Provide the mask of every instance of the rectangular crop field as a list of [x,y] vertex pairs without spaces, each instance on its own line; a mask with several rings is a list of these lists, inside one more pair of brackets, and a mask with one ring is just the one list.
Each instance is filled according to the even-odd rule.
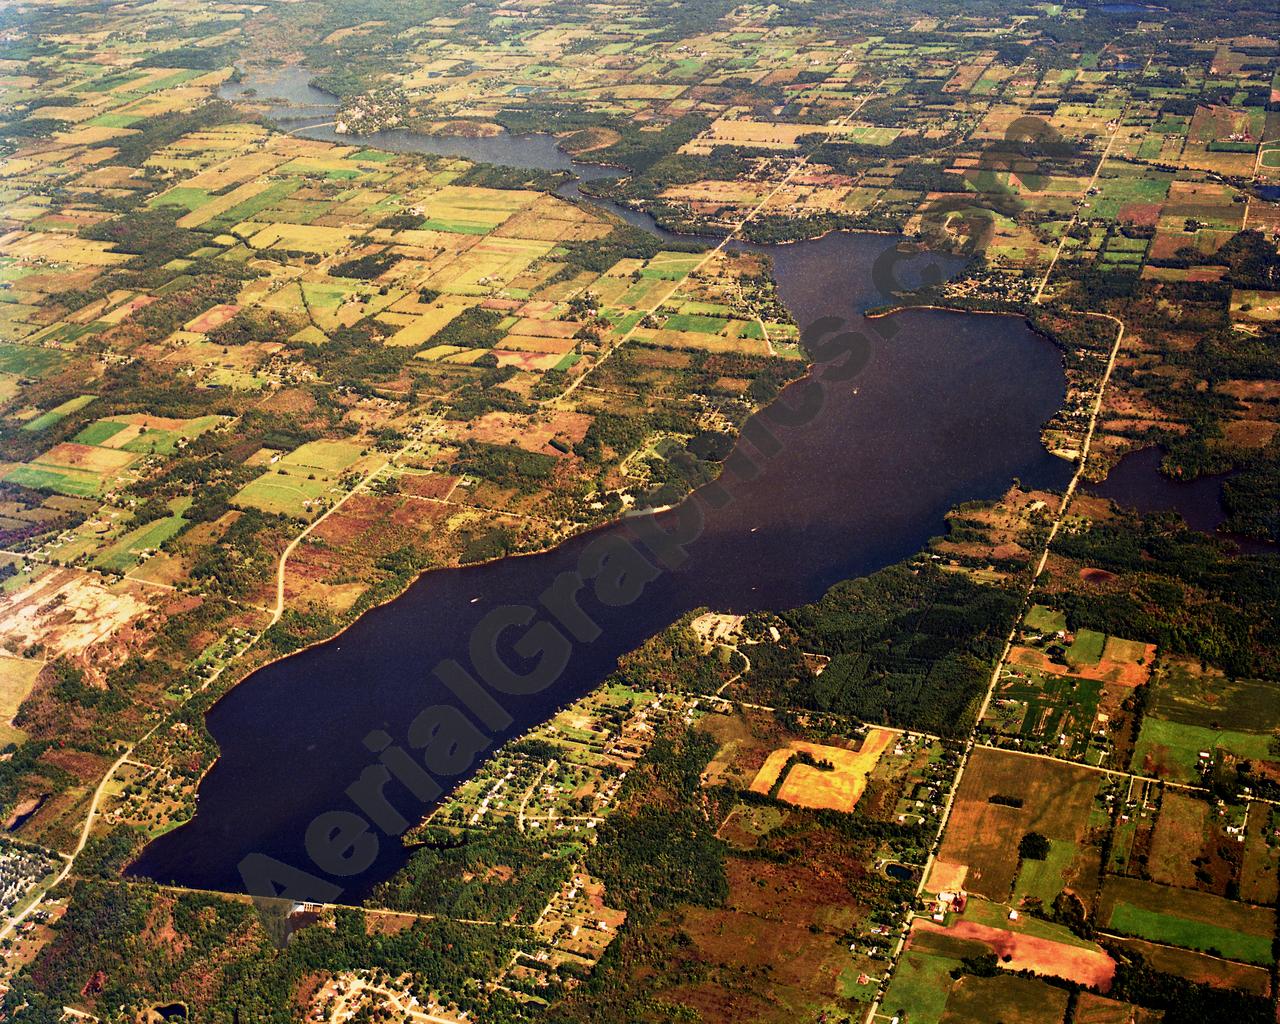
[[1274,908],[1255,906],[1192,890],[1169,887],[1133,879],[1111,877],[1104,884],[1098,918],[1105,929],[1152,941],[1213,954],[1246,963],[1266,965],[1271,963],[1271,946],[1276,920]]
[[1018,841],[1027,832],[1036,831],[1049,839],[1077,843],[1083,838],[1101,776],[1085,768],[1004,751],[976,748],[956,797],[952,816],[938,856],[944,863],[966,866],[965,888],[999,902],[1009,899],[1018,866]]

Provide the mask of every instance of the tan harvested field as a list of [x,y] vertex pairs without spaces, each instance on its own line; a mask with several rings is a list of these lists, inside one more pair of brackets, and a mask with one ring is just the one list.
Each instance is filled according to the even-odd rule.
[[950,862],[939,858],[934,860],[926,884],[927,890],[934,893],[946,891],[957,891],[964,888],[968,872],[968,865]]
[[[519,370],[534,372],[543,372],[555,368],[563,356],[552,353],[530,353],[507,350],[495,350],[494,354],[500,367],[514,367]],[[476,358],[483,354],[483,350],[475,350],[477,354]]]
[[33,462],[46,465],[70,468],[104,476],[118,472],[127,466],[137,458],[136,454],[111,448],[67,442],[63,442],[38,457]]
[[1169,791],[1163,795],[1147,861],[1147,870],[1154,881],[1167,885],[1195,887],[1197,879],[1197,865],[1192,859],[1201,857],[1211,810],[1208,803],[1177,791]]
[[1255,802],[1249,805],[1245,845],[1239,883],[1241,898],[1259,904],[1274,904],[1280,896],[1280,850],[1268,843],[1268,819],[1272,813],[1267,805]]
[[756,148],[779,149],[793,149],[800,138],[807,136],[847,134],[851,129],[847,127],[821,124],[805,124],[719,118],[712,124],[707,137],[696,140],[686,148],[691,151],[709,145],[732,145]]
[[418,497],[440,499],[448,498],[458,483],[459,477],[447,474],[427,473],[406,473],[399,478],[401,492]]
[[562,355],[572,351],[577,343],[570,338],[564,338],[547,336],[525,335],[512,333],[497,344],[496,348],[500,350]]
[[41,660],[0,655],[0,746],[20,738],[20,732],[12,726],[12,721],[22,702],[30,692],[44,664]]
[[720,335],[692,331],[638,329],[634,337],[636,342],[662,348],[682,350],[699,350],[714,353],[739,353],[749,355],[768,355],[768,344],[762,339],[724,337]]
[[494,236],[556,242],[563,241],[585,241],[601,238],[610,230],[608,224],[602,219],[578,208],[558,201],[549,196],[541,196],[528,207],[514,214],[494,232]]
[[941,1024],[1039,1024],[1061,1024],[1066,1014],[1068,992],[1034,980],[1003,974],[988,978],[966,974],[956,981],[948,998]]
[[272,182],[264,176],[247,182],[221,195],[215,197],[195,210],[177,219],[178,227],[189,228],[196,228],[217,217],[236,206],[249,200],[266,190]]
[[1156,1024],[1164,1015],[1159,1011],[1149,1010],[1123,1002],[1086,992],[1079,993],[1073,1024]]
[[530,317],[522,317],[511,329],[511,334],[516,335],[524,335],[554,339],[571,339],[580,330],[582,325],[571,321],[537,319]]
[[189,332],[199,334],[205,334],[228,322],[239,312],[240,306],[233,304],[223,304],[212,307],[186,323],[183,329]]
[[1034,648],[1019,646],[1013,648],[1008,659],[1013,663],[1054,675],[1065,675],[1111,683],[1127,688],[1135,688],[1144,684],[1149,680],[1156,653],[1156,645],[1108,637],[1102,656],[1096,664],[1077,662],[1068,667],[1051,661],[1045,653]]
[[592,421],[590,415],[569,411],[559,411],[534,417],[502,412],[490,412],[469,423],[450,424],[456,438],[493,444],[512,444],[530,451],[546,451],[550,440],[559,437],[572,445],[582,440]]
[[868,777],[883,753],[892,744],[895,733],[872,728],[857,751],[798,740],[772,752],[758,772],[750,787],[753,792],[768,794],[791,759],[799,752],[805,752],[819,762],[828,761],[834,766],[831,771],[798,762],[792,763],[777,794],[779,799],[795,805],[809,808],[852,811],[865,789]]
[[410,323],[404,326],[387,340],[387,345],[400,346],[413,346],[425,344],[432,337],[471,305],[467,300],[447,298],[438,301]]

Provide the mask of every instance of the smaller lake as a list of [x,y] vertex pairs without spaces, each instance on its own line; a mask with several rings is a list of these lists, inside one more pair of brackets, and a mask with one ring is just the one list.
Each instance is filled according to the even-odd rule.
[[919,868],[914,867],[895,862],[889,862],[884,865],[884,871],[887,876],[897,881],[915,883],[919,878]]
[[281,130],[304,138],[395,152],[454,157],[481,163],[535,170],[570,172],[574,177],[555,190],[562,198],[587,201],[611,212],[624,221],[670,242],[684,237],[661,228],[650,214],[634,210],[615,202],[582,194],[579,183],[616,179],[626,174],[623,169],[575,160],[559,146],[558,137],[547,133],[501,134],[487,136],[427,135],[401,127],[359,135],[339,134],[334,123],[339,107],[338,98],[311,85],[312,72],[296,65],[265,72],[246,73],[241,82],[226,82],[219,90],[220,99],[260,105]]
[[1175,480],[1161,473],[1160,466],[1164,453],[1159,447],[1149,447],[1124,456],[1101,483],[1088,485],[1087,493],[1113,500],[1118,505],[1142,512],[1173,512],[1178,514],[1189,527],[1203,533],[1228,537],[1246,553],[1274,553],[1277,547],[1264,542],[1219,532],[1228,515],[1222,501],[1222,486],[1234,474],[1228,473],[1203,476],[1193,480]]

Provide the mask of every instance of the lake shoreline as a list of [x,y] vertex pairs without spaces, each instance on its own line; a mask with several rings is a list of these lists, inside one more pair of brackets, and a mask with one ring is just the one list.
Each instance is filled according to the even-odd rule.
[[[547,546],[503,554],[479,561],[429,566],[412,575],[394,593],[369,605],[343,622],[333,633],[313,639],[292,650],[274,653],[248,666],[202,711],[201,720],[204,729],[207,717],[243,683],[255,674],[310,651],[338,641],[371,612],[397,602],[420,581],[433,574],[479,568],[520,559],[547,555],[564,545],[624,525],[629,521],[662,514],[676,509],[700,488],[720,480],[724,470],[724,462],[713,479],[688,490],[677,503],[635,511],[624,511],[615,516],[590,525],[585,529],[569,533]],[[809,357],[804,375],[790,382],[768,403],[756,407],[743,421],[743,425],[781,399],[790,389],[811,379],[813,370],[821,364]],[[217,752],[196,780],[197,790],[222,757],[221,745],[208,733]],[[166,833],[183,826],[195,818],[195,814],[166,828]],[[903,306],[897,312],[929,308]],[[734,438],[735,446],[742,437],[741,427]],[[578,698],[565,700],[565,707]],[[257,642],[262,643],[267,629]],[[863,234],[859,232],[839,232],[846,234]]]
[[[930,309],[906,306],[925,320],[894,344],[878,346],[859,388],[823,386],[824,409],[812,422],[782,431],[791,443],[785,458],[767,456],[755,476],[717,473],[736,501],[717,511],[700,502],[707,525],[682,568],[659,570],[644,598],[618,615],[601,614],[605,640],[572,647],[573,666],[545,691],[508,707],[513,724],[490,734],[484,758],[593,689],[616,668],[618,658],[696,606],[728,611],[792,608],[818,599],[839,581],[864,576],[915,555],[945,522],[946,512],[962,501],[998,497],[1015,477],[1052,488],[1063,465],[1043,449],[1040,425],[1061,406],[1066,390],[1061,351],[1019,342],[1038,335],[1026,322],[993,331],[967,326],[941,328]],[[621,514],[558,539],[554,544],[464,565],[426,567],[325,636],[247,667],[203,711],[202,724],[216,752],[203,777],[193,816],[141,850],[126,872],[205,888],[243,890],[235,867],[248,851],[302,864],[298,842],[318,807],[329,806],[369,760],[358,737],[411,716],[418,706],[448,705],[452,696],[429,674],[452,650],[461,664],[478,615],[516,602],[534,605],[556,567],[572,569],[589,538],[627,529],[628,516]],[[847,324],[869,315],[874,265],[894,233],[833,230],[820,237],[781,244],[744,243],[770,256],[780,300],[798,324],[837,314]],[[833,353],[825,363],[806,351],[805,373],[745,417],[735,433],[734,452],[749,444],[748,424],[796,384],[823,380],[844,358]],[[402,867],[404,848],[398,841],[346,890],[359,898]],[[969,439],[943,442],[949,416]],[[659,530],[677,512],[644,510]],[[479,764],[443,784],[451,792],[471,777]],[[414,824],[430,813],[435,802],[405,814]],[[923,418],[915,390],[924,387],[929,411]],[[871,482],[892,465],[887,489]],[[245,818],[244,794],[251,792],[255,814]],[[879,439],[890,423],[894,445]],[[695,502],[702,483],[681,500]]]
[[[250,771],[258,787],[264,777],[250,767],[264,741],[249,738],[264,729],[274,734],[274,720],[282,713],[291,720],[284,746],[296,752],[280,754],[286,764],[312,747],[306,736],[325,736],[324,744],[341,751],[370,727],[347,721],[349,716],[326,705],[356,700],[363,706],[367,701],[361,690],[353,695],[347,682],[331,694],[326,684],[317,687],[318,666],[348,662],[365,667],[337,672],[343,679],[350,679],[352,671],[379,690],[394,689],[401,684],[373,663],[386,656],[413,665],[414,674],[421,680],[414,688],[419,695],[392,698],[397,721],[412,716],[416,708],[447,702],[449,696],[428,680],[429,671],[456,642],[442,640],[435,623],[442,619],[462,620],[446,634],[462,638],[459,660],[465,661],[466,636],[471,630],[470,620],[495,607],[516,601],[534,603],[556,566],[572,569],[584,545],[594,536],[605,535],[611,530],[626,530],[628,518],[655,519],[663,532],[672,533],[672,520],[661,512],[648,510],[640,517],[617,517],[572,535],[551,548],[522,552],[444,572],[449,566],[432,567],[408,580],[380,604],[369,608],[339,629],[298,650],[277,655],[237,675],[237,680],[206,709],[205,728],[219,751],[216,770],[210,770],[198,799],[196,813],[184,827],[195,829],[188,837],[180,829],[170,833],[175,841],[161,844],[166,850],[191,850],[175,859],[158,854],[153,858],[144,850],[130,874],[148,874],[163,881],[173,879],[209,888],[238,889],[242,887],[229,869],[241,858],[232,852],[221,858],[199,853],[200,865],[189,864],[189,859],[197,856],[195,849],[206,845],[200,837],[226,816],[227,786],[244,786],[232,779]],[[961,500],[998,496],[1014,477],[1044,479],[1044,462],[1062,465],[1045,453],[1039,442],[1040,413],[1020,432],[1022,460],[982,484],[963,484],[960,492],[925,500],[929,503],[916,511],[906,510],[909,518],[898,525],[900,503],[890,496],[885,499],[896,511],[879,532],[863,539],[858,522],[880,522],[879,504],[864,510],[865,500],[848,501],[846,497],[860,493],[858,489],[850,491],[837,482],[830,487],[830,497],[848,504],[854,525],[846,533],[844,556],[820,542],[816,550],[822,552],[815,565],[820,581],[805,582],[804,570],[786,571],[777,582],[786,581],[778,598],[772,598],[773,584],[753,596],[751,586],[736,586],[730,578],[706,577],[695,566],[693,580],[687,572],[662,571],[644,598],[644,606],[627,612],[628,626],[605,624],[606,645],[580,646],[574,649],[575,666],[545,694],[507,709],[518,717],[509,734],[494,735],[486,754],[537,725],[599,684],[616,666],[616,658],[658,632],[693,607],[707,607],[720,610],[741,611],[756,607],[778,610],[814,601],[840,580],[863,576],[914,555],[945,521],[945,512]],[[1015,339],[1033,336],[1014,327],[994,333],[984,330],[973,334],[973,343],[1000,355],[995,363],[983,362],[994,369],[1012,358],[1017,364],[1040,366],[1047,379],[1057,381],[1052,399],[1042,394],[1040,409],[1056,408],[1062,394],[1061,360],[1056,349],[1019,346]],[[893,364],[911,365],[922,350],[944,353],[947,364],[954,362],[957,352],[966,353],[960,364],[970,364],[973,346],[952,340],[950,327],[941,336],[936,323],[929,323],[911,337],[921,344],[896,344],[878,349],[877,360]],[[855,423],[846,424],[840,410],[846,406],[856,410],[864,401],[877,402],[875,383],[861,382],[860,397],[852,397],[845,387],[831,390],[832,411],[814,432],[843,447],[840,438],[851,429],[854,436],[865,437],[864,446],[875,444]],[[743,544],[773,543],[768,532],[760,534],[761,541],[747,540],[747,532],[725,534],[717,528],[709,512],[707,532],[689,549],[697,563],[706,563],[723,544],[741,536]],[[408,639],[392,622],[417,621],[414,631],[428,630],[431,653],[411,656],[403,645]],[[513,577],[542,579],[508,593],[483,581]],[[305,692],[312,696],[296,698],[281,695],[281,681],[306,678]],[[340,718],[344,724],[311,728],[294,722],[296,708],[303,717]],[[274,836],[289,846],[291,833],[299,837],[298,827],[284,824],[268,828],[262,837]],[[328,782],[317,778],[314,788],[339,798],[349,778]],[[372,875],[380,881],[399,870],[398,859],[385,850],[388,863]],[[730,506],[736,517],[746,513],[749,522],[756,521],[751,499],[744,497],[745,507],[736,502]],[[913,493],[921,490],[920,480],[930,479],[931,473],[914,474],[908,469],[906,485]],[[295,808],[291,794],[289,806],[279,812],[289,819],[295,809],[300,816],[312,804],[302,797]],[[740,598],[727,606],[705,588],[708,582],[723,595],[735,591]],[[287,848],[266,846],[266,852],[287,862],[298,859]],[[789,453],[787,459],[770,461],[766,474],[785,472],[794,455]],[[743,570],[757,578],[755,555],[742,558]],[[939,487],[947,490],[954,484],[945,481],[927,484],[924,489],[936,495]],[[822,364],[813,360],[808,374],[793,383],[814,379]],[[245,688],[244,684],[254,673],[263,673],[261,686]],[[998,405],[1009,405],[987,394],[989,381],[982,385],[983,400]],[[448,779],[447,790],[453,790],[470,776],[470,771],[462,777]],[[232,841],[231,845],[255,850],[253,835],[247,835],[242,844]],[[222,798],[209,805],[209,792],[223,789]],[[406,813],[415,822],[432,810],[424,806],[422,815]],[[967,372],[975,384],[982,379],[975,369]],[[933,379],[934,374],[917,374],[917,382]],[[902,442],[920,452],[930,446]],[[839,558],[854,558],[854,563],[844,568]],[[880,448],[863,458],[883,457]],[[759,566],[766,574],[782,570]],[[483,595],[484,603],[475,605],[475,595]],[[966,479],[966,471],[959,471],[956,481]],[[694,580],[702,582],[691,591],[689,584]],[[861,480],[866,475],[858,471],[853,477]],[[351,778],[359,774],[359,768],[353,768]],[[744,433],[741,429],[737,433],[741,444]],[[1006,458],[991,452],[992,459]],[[339,762],[347,755],[334,754]],[[416,689],[427,683],[426,692]],[[576,669],[579,660],[587,666]],[[669,590],[673,598],[663,596]]]

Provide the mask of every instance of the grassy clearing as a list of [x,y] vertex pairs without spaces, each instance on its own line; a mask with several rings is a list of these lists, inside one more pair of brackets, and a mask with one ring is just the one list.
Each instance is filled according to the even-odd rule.
[[1201,725],[1244,732],[1271,732],[1280,730],[1280,685],[1273,681],[1246,679],[1228,679],[1220,672],[1183,659],[1167,659],[1153,689],[1151,707],[1156,717],[1190,725]]
[[730,321],[707,315],[687,313],[681,313],[672,316],[667,319],[663,326],[665,330],[688,331],[711,334],[717,334],[722,333]]
[[363,449],[361,445],[352,442],[339,440],[318,440],[304,444],[280,460],[283,465],[319,469],[328,473],[337,474],[348,468],[358,460]]
[[126,428],[126,424],[109,420],[99,420],[86,427],[76,435],[74,439],[76,443],[91,445],[100,445]]
[[47,375],[60,366],[66,357],[61,351],[17,344],[0,344],[0,371],[26,377],[39,377]]
[[1077,633],[1074,641],[1066,651],[1066,657],[1068,661],[1078,664],[1095,664],[1101,659],[1106,641],[1106,635],[1092,630],[1082,629]]
[[186,524],[183,514],[191,502],[191,498],[180,498],[171,503],[172,515],[145,524],[127,533],[95,558],[94,565],[105,570],[125,573],[135,566],[145,552],[156,550],[166,541],[179,533]]
[[326,476],[319,476],[304,469],[273,468],[243,487],[233,498],[233,503],[239,506],[256,508],[265,512],[305,518],[317,510],[318,504],[330,490],[333,482]]
[[1032,606],[1025,617],[1024,622],[1028,628],[1046,634],[1052,634],[1066,629],[1066,613],[1037,604]]
[[10,724],[22,702],[30,692],[44,663],[33,659],[18,658],[2,655],[0,659],[0,746],[10,742],[18,742],[25,736],[23,732]]
[[1007,974],[1000,974],[989,978],[967,975],[956,981],[947,1002],[942,1024],[991,1024],[994,1020],[1006,1024],[1061,1024],[1066,1014],[1068,995],[1066,991],[1046,985],[1042,982]]
[[1050,906],[1064,887],[1066,873],[1079,851],[1077,843],[1056,839],[1050,841],[1050,853],[1044,860],[1024,860],[1019,874],[1015,892],[1015,902],[1027,897],[1040,899],[1045,906]]
[[56,470],[34,465],[19,465],[4,476],[5,481],[38,490],[44,490],[77,497],[94,497],[100,494],[102,486],[102,479],[95,474],[65,470]]

